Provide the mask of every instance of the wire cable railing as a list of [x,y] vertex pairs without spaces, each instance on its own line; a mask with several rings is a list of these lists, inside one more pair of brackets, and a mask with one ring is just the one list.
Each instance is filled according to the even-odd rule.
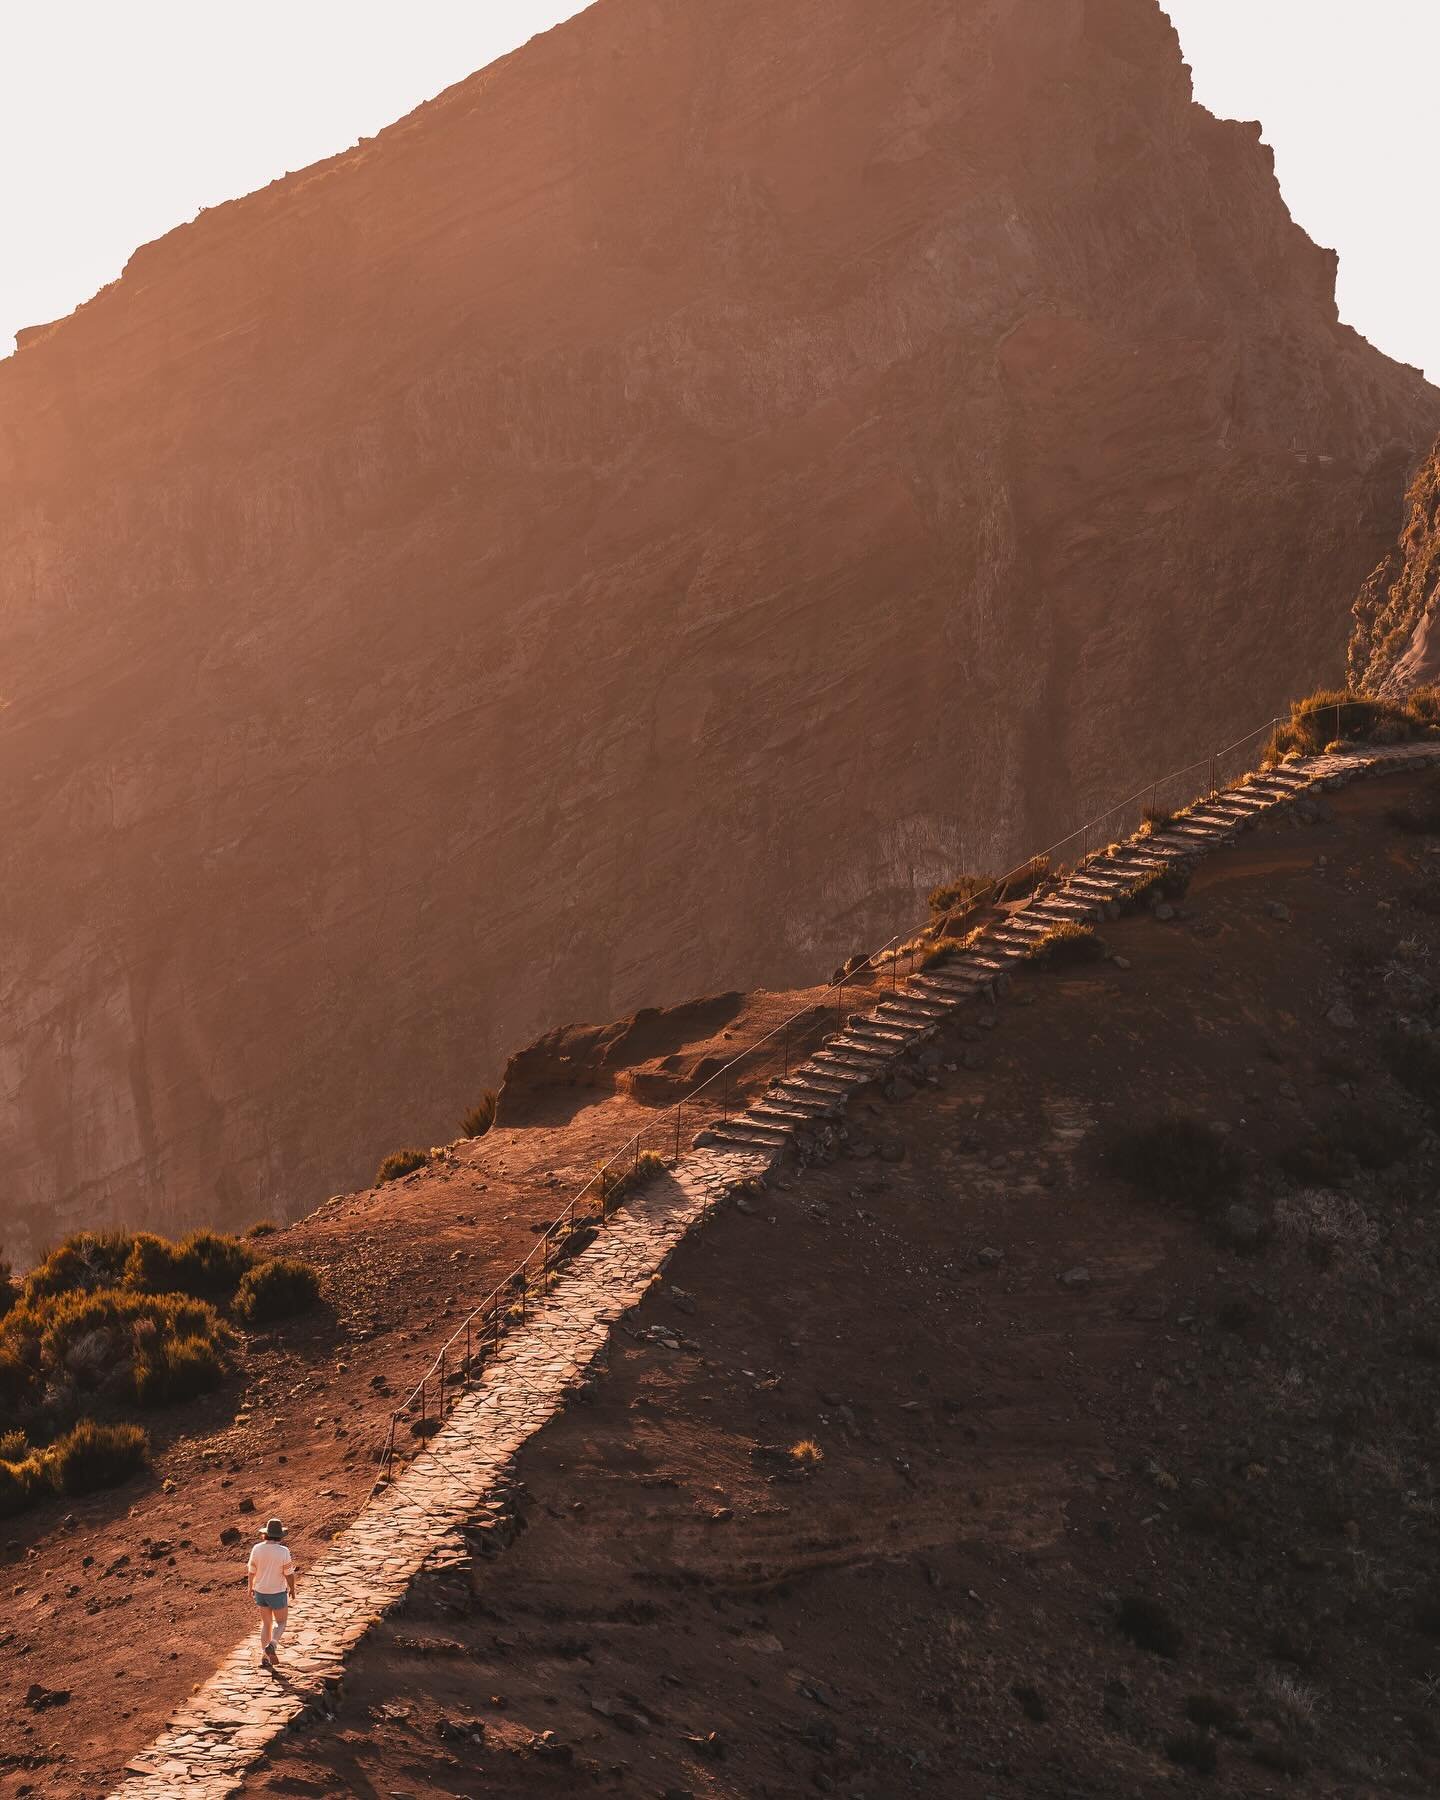
[[[687,1108],[693,1123],[697,1109],[726,1122],[736,1099],[743,1101],[740,1070],[769,1051],[787,1080],[797,1048],[829,1025],[832,1009],[838,1029],[843,1023],[847,997],[874,976],[893,991],[912,976],[925,949],[922,926],[898,933],[866,957],[853,957],[814,1001],[773,1026],[683,1096],[660,1118],[638,1131],[601,1165],[547,1226],[528,1255],[457,1325],[412,1389],[391,1412],[385,1437],[375,1453],[379,1468],[365,1505],[392,1482],[396,1460],[403,1459],[398,1440],[404,1420],[420,1450],[441,1428],[458,1395],[468,1388],[512,1327],[525,1322],[536,1302],[550,1292],[563,1267],[593,1241],[625,1198],[654,1173],[681,1161]],[[1093,852],[1131,834],[1146,817],[1176,812],[1224,789],[1259,764],[1259,748],[1284,720],[1272,718],[1234,743],[1146,785],[975,892],[945,922],[949,931],[1075,867]]]

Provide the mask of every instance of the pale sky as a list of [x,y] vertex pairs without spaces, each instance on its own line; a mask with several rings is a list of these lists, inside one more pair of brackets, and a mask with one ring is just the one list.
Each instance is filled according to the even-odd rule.
[[[11,350],[14,330],[66,313],[118,274],[132,250],[210,206],[342,149],[581,7],[576,0],[252,0],[0,0],[0,356]],[[1316,240],[1340,251],[1341,314],[1388,353],[1440,376],[1440,234],[1433,229],[1433,80],[1440,58],[1439,0],[1165,0],[1183,40],[1201,101],[1225,116],[1263,120],[1290,209]]]

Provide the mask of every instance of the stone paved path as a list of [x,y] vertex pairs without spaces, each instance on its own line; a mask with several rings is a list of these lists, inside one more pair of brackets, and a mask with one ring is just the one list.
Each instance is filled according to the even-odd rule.
[[670,1254],[694,1225],[742,1184],[768,1171],[782,1152],[843,1112],[851,1095],[880,1077],[962,1003],[992,997],[1041,936],[1060,921],[1104,918],[1147,873],[1206,854],[1267,813],[1365,773],[1440,761],[1440,745],[1408,745],[1313,757],[1258,775],[1191,808],[1164,829],[1110,848],[946,965],[914,977],[865,1014],[856,1014],[810,1058],[741,1115],[704,1132],[677,1169],[646,1184],[568,1267],[522,1327],[510,1333],[424,1453],[345,1533],[305,1577],[283,1646],[284,1674],[278,1679],[257,1668],[255,1633],[238,1646],[152,1745],[131,1760],[114,1800],[217,1800],[234,1792],[271,1742],[336,1687],[348,1656],[382,1616],[400,1603],[422,1568],[458,1548],[460,1529],[498,1521],[506,1466],[521,1447],[551,1419],[606,1345],[613,1323],[638,1304]]
[[254,1632],[231,1652],[215,1675],[183,1706],[163,1735],[127,1764],[127,1778],[115,1792],[126,1800],[201,1800],[232,1794],[272,1741],[336,1686],[348,1655],[386,1612],[398,1605],[426,1561],[464,1526],[484,1525],[508,1461],[557,1411],[607,1343],[613,1323],[639,1302],[672,1251],[693,1226],[737,1187],[770,1169],[773,1151],[694,1152],[676,1171],[655,1177],[617,1212],[602,1235],[572,1262],[524,1326],[511,1333],[417,1461],[353,1523],[318,1564],[303,1576],[282,1649],[284,1667],[278,1679],[257,1666],[258,1637]]

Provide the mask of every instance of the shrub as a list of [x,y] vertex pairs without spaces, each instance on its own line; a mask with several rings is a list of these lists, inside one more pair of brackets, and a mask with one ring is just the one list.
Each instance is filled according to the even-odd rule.
[[818,1468],[824,1459],[824,1450],[814,1439],[801,1439],[791,1446],[789,1452],[790,1459],[796,1467],[812,1471]]
[[958,953],[965,948],[965,940],[951,936],[942,936],[927,947],[921,957],[921,969],[928,970],[941,966],[948,962]]
[[606,1207],[616,1204],[627,1194],[637,1189],[656,1174],[665,1170],[667,1166],[663,1155],[652,1149],[640,1153],[636,1160],[622,1168],[614,1165],[604,1165],[598,1173],[597,1180],[602,1205]]
[[63,1293],[33,1301],[23,1300],[0,1325],[0,1398],[17,1414],[38,1402],[47,1381],[82,1389],[129,1378],[137,1396],[152,1401],[170,1397],[170,1345],[186,1338],[200,1339],[212,1345],[219,1363],[229,1334],[212,1305],[183,1295],[142,1295],[123,1289]]
[[126,1424],[101,1425],[85,1419],[54,1444],[48,1453],[57,1487],[66,1495],[82,1495],[120,1484],[146,1465],[150,1454],[147,1434],[137,1426]]
[[942,915],[966,906],[995,886],[993,877],[981,875],[962,875],[950,883],[938,887],[929,894],[928,902],[932,915]]
[[1430,722],[1425,712],[1429,702],[1417,696],[1405,704],[1343,690],[1321,690],[1292,703],[1290,723],[1277,729],[1267,749],[1267,761],[1276,761],[1291,750],[1313,755],[1338,740],[1374,739],[1395,742],[1422,734]]
[[486,1090],[476,1105],[463,1115],[461,1125],[463,1135],[469,1138],[478,1138],[489,1132],[495,1122],[497,1107],[497,1094],[492,1090]]
[[248,1239],[255,1239],[276,1234],[280,1228],[276,1222],[270,1219],[263,1219],[250,1226],[245,1234]]
[[234,1304],[235,1315],[245,1323],[252,1326],[288,1317],[315,1304],[319,1299],[320,1285],[317,1271],[309,1264],[298,1260],[281,1258],[260,1263],[246,1273],[241,1282]]
[[1167,808],[1150,806],[1144,809],[1139,835],[1146,836],[1164,832],[1175,822],[1176,814]]
[[137,1396],[144,1404],[178,1403],[214,1390],[224,1379],[224,1364],[216,1344],[200,1335],[159,1340],[155,1345],[137,1349],[134,1366],[134,1377]]
[[32,1454],[17,1462],[0,1461],[0,1517],[9,1517],[26,1510],[54,1491],[48,1460],[37,1454]]
[[0,1434],[0,1462],[20,1462],[28,1455],[30,1448],[26,1431],[19,1429],[9,1429]]
[[18,1298],[18,1291],[14,1280],[11,1266],[7,1259],[0,1255],[0,1318],[4,1317]]
[[1193,1731],[1171,1736],[1164,1742],[1165,1753],[1169,1760],[1178,1765],[1193,1768],[1197,1773],[1208,1776],[1215,1773],[1218,1760],[1216,1747],[1213,1741],[1202,1732]]
[[66,1293],[94,1291],[119,1286],[133,1243],[132,1235],[124,1232],[96,1233],[87,1231],[74,1234],[62,1241],[26,1279],[22,1291],[23,1299],[32,1300]]
[[412,1148],[408,1148],[392,1153],[383,1159],[377,1172],[376,1185],[381,1185],[398,1179],[428,1165],[429,1157],[427,1152]]
[[1103,960],[1106,954],[1104,942],[1092,927],[1072,921],[1062,921],[1049,929],[1027,952],[1028,961],[1048,967],[1076,966]]
[[1146,1595],[1130,1595],[1121,1600],[1117,1617],[1119,1629],[1139,1647],[1159,1656],[1172,1659],[1178,1655],[1184,1643],[1184,1634],[1168,1610],[1158,1601]]
[[1117,1128],[1104,1141],[1101,1154],[1109,1171],[1137,1187],[1206,1212],[1214,1210],[1237,1186],[1243,1169],[1238,1153],[1206,1124],[1187,1115],[1172,1113],[1136,1126]]
[[1188,865],[1180,864],[1161,870],[1157,869],[1141,877],[1129,888],[1122,901],[1122,905],[1129,910],[1136,910],[1165,902],[1172,902],[1183,898],[1192,881],[1192,871]]
[[255,1255],[239,1238],[198,1230],[176,1244],[149,1233],[136,1235],[125,1267],[124,1286],[137,1292],[157,1294],[178,1293],[226,1304],[232,1299],[244,1274],[255,1262]]

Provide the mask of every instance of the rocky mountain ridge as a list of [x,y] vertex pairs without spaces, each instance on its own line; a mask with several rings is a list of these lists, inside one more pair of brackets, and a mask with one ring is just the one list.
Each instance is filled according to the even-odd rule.
[[0,822],[5,1023],[0,1039],[0,1133],[10,1174],[12,1248],[79,1222],[220,1223],[295,1212],[363,1178],[400,1140],[441,1141],[511,1048],[566,1020],[810,975],[911,920],[934,881],[1043,844],[1137,777],[1190,760],[1252,725],[1344,650],[1346,605],[1389,537],[1406,468],[1440,425],[1440,396],[1337,323],[1332,260],[1289,221],[1256,128],[1219,122],[1194,104],[1175,34],[1153,0],[794,0],[606,1],[346,154],[217,210],[137,253],[120,281],[0,365]]

